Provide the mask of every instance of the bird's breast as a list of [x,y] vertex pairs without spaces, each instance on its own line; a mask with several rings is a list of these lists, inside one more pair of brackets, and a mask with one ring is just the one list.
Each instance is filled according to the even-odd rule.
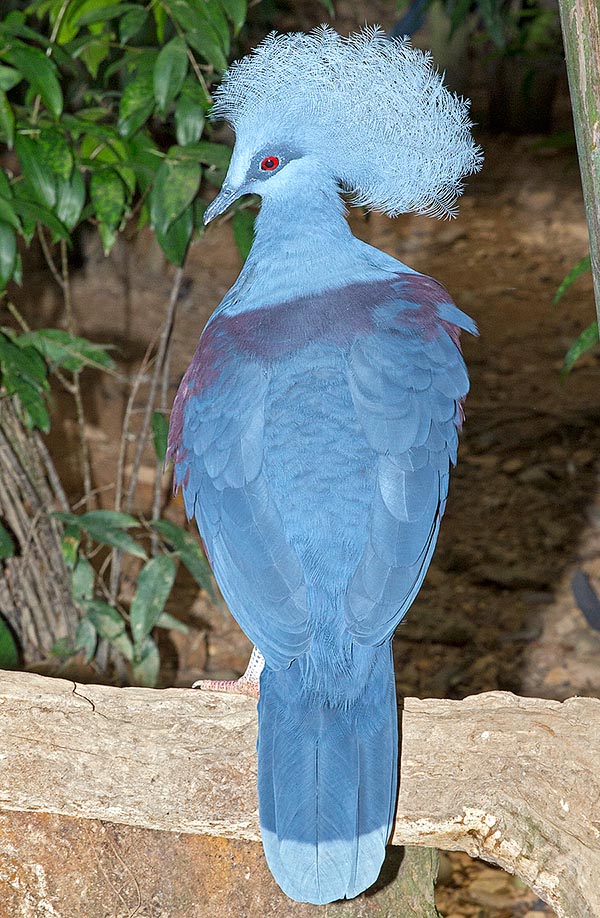
[[214,316],[215,332],[232,342],[242,354],[270,363],[285,357],[315,342],[348,347],[357,336],[370,333],[375,326],[374,309],[395,296],[395,290],[389,279],[355,283],[332,288],[276,303],[232,313],[224,312]]

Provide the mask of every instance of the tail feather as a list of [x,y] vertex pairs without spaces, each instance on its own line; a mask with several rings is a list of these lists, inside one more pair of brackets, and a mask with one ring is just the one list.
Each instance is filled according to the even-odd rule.
[[360,696],[346,705],[327,706],[304,694],[293,663],[289,670],[263,671],[259,706],[258,777],[260,816],[264,849],[270,869],[284,892],[292,899],[320,904],[355,896],[375,882],[380,870],[392,825],[396,790],[397,748],[397,715],[390,645],[371,649],[376,659],[368,684]]

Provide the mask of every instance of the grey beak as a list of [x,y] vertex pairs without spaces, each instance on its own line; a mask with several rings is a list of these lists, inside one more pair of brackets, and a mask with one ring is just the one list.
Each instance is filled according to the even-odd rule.
[[208,206],[204,214],[203,221],[205,225],[224,212],[240,195],[240,190],[224,183],[218,195]]

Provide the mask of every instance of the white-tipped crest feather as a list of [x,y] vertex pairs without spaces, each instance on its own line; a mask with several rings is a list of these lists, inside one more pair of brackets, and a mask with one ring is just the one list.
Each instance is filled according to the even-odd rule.
[[353,194],[353,202],[394,216],[408,211],[449,218],[457,214],[457,199],[463,190],[462,177],[481,169],[483,154],[472,138],[468,102],[446,89],[429,53],[413,48],[407,39],[389,39],[380,28],[368,28],[344,38],[325,25],[310,33],[270,34],[251,54],[231,66],[215,94],[213,117],[226,119],[235,130],[238,141],[255,145],[265,141],[299,145],[305,152],[322,156],[343,186]]

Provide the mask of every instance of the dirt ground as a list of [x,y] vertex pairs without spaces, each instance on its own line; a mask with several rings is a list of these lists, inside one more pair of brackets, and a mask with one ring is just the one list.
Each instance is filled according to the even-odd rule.
[[[354,210],[350,218],[355,234],[444,283],[459,306],[477,319],[481,337],[463,339],[472,382],[462,443],[438,546],[426,582],[393,642],[399,694],[458,698],[494,688],[555,699],[600,693],[600,633],[591,628],[578,608],[570,585],[573,574],[582,570],[600,592],[600,495],[597,459],[600,451],[600,361],[597,353],[582,361],[564,385],[558,375],[566,348],[594,315],[590,275],[581,278],[554,309],[551,298],[565,274],[589,249],[575,152],[530,138],[479,137],[487,155],[483,173],[469,182],[458,220],[450,224],[412,215],[392,220]],[[107,261],[92,247],[73,281],[80,331],[92,339],[115,342],[121,366],[133,372],[162,320],[173,274],[152,239],[145,234],[129,246],[119,245]],[[227,612],[198,594],[191,580],[181,578],[169,610],[190,624],[191,634],[165,637],[162,684],[188,685],[198,677],[225,678],[241,674],[251,647]],[[228,222],[212,227],[192,249],[186,268],[172,350],[171,398],[188,363],[204,323],[241,268]],[[461,855],[443,855],[437,903],[444,918],[532,918],[553,913],[510,876]],[[125,399],[121,385],[110,377],[90,377],[86,393],[96,482],[108,507]],[[41,271],[20,298],[25,313],[38,325],[50,324],[57,315],[58,297]],[[56,422],[50,443],[75,498],[78,493],[73,417]],[[180,499],[168,497],[167,515],[180,523],[184,517]],[[142,490],[139,509],[146,509],[150,489]]]

